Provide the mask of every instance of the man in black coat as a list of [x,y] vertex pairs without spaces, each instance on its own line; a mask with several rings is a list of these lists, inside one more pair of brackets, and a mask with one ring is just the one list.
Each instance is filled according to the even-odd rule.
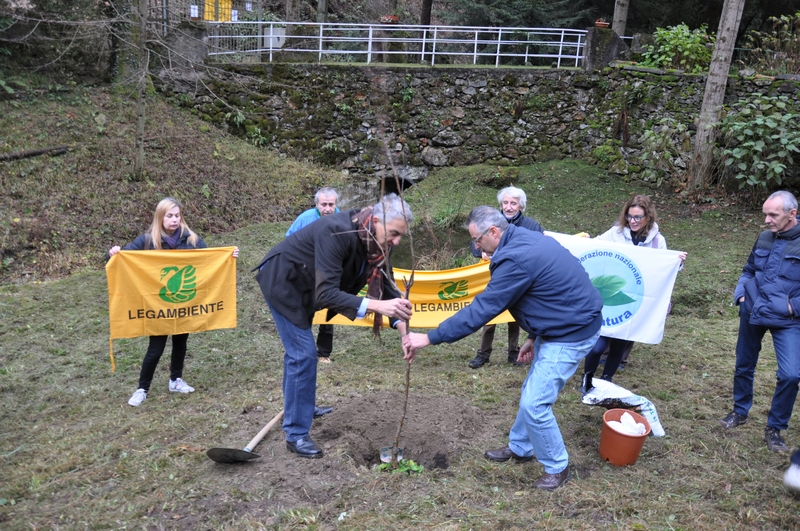
[[[322,452],[309,436],[314,411],[317,368],[317,353],[311,326],[315,312],[324,308],[328,309],[328,319],[338,313],[350,319],[361,318],[371,311],[379,321],[385,315],[390,318],[390,324],[404,335],[412,312],[411,303],[403,298],[394,282],[389,257],[392,249],[408,231],[412,216],[409,205],[395,194],[389,194],[374,206],[326,216],[300,231],[294,233],[269,251],[257,268],[256,278],[274,319],[285,350],[283,383],[284,403],[283,429],[286,434],[287,448],[301,457],[322,458]],[[368,289],[366,298],[356,296],[366,283]]]
[[[498,192],[497,199],[503,214],[509,224],[525,228],[532,231],[543,233],[544,229],[537,221],[523,214],[526,208],[526,194],[524,190],[513,186],[508,186]],[[482,330],[480,347],[475,358],[468,363],[471,368],[477,369],[488,363],[493,349],[492,345],[497,325],[487,324]],[[507,323],[508,331],[508,362],[516,366],[521,365],[517,360],[520,349],[519,345],[520,327],[515,321]],[[471,250],[473,255],[488,261],[489,257],[475,247],[472,243]]]

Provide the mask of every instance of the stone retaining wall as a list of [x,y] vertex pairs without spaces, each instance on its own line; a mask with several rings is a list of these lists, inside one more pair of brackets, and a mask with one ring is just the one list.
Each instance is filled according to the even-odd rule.
[[[656,172],[642,172],[656,160],[662,166],[661,173],[680,172],[691,158],[692,132],[705,89],[705,77],[679,75],[627,66],[613,67],[590,73],[575,69],[375,67],[304,64],[227,65],[206,71],[205,91],[193,72],[187,84],[177,72],[161,73],[161,88],[168,93],[180,93],[179,101],[204,119],[293,157],[312,160],[357,174],[378,176],[393,163],[405,179],[417,180],[433,167],[476,164],[513,165],[570,157],[590,160],[615,173],[654,180]],[[786,94],[800,99],[800,82],[795,80],[730,78],[726,101],[734,101],[750,93]],[[660,131],[671,138],[664,148],[648,154],[655,144],[643,145],[646,131]]]

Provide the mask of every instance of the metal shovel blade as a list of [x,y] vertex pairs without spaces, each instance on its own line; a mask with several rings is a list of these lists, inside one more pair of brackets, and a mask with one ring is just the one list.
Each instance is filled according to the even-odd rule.
[[264,437],[280,420],[285,412],[281,410],[247,445],[244,450],[228,448],[211,448],[206,453],[209,458],[218,463],[229,464],[249,461],[261,457],[249,450],[255,448]]
[[206,453],[209,458],[218,463],[228,464],[244,462],[259,458],[261,455],[239,449],[227,448],[211,448]]

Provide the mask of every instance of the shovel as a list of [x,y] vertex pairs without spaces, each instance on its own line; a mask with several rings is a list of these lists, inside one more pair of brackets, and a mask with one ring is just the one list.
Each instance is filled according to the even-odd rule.
[[244,462],[252,460],[260,457],[260,455],[253,453],[252,450],[281,419],[285,411],[281,410],[247,445],[243,450],[228,448],[212,448],[207,451],[207,456],[215,462],[224,464]]

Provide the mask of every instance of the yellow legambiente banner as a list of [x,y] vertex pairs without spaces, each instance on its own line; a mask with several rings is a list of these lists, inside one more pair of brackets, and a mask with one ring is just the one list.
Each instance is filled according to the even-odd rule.
[[[409,297],[413,307],[413,313],[409,326],[419,328],[436,328],[440,323],[471,303],[475,296],[484,290],[490,279],[489,262],[483,261],[473,265],[456,269],[436,271],[415,271],[414,281]],[[340,315],[335,316],[329,321],[325,321],[327,310],[321,310],[315,314],[314,323],[363,326],[372,326],[372,315],[368,314],[366,318],[352,321]],[[403,279],[410,279],[411,270],[394,268],[394,278],[399,287],[403,288]],[[492,324],[512,322],[514,318],[506,311],[491,321]],[[388,326],[388,318],[384,317],[384,324]]]
[[[194,250],[142,251],[121,251],[112,257],[106,265],[109,299],[110,339],[157,335],[170,335],[236,327],[236,259],[232,256],[235,246]],[[114,363],[112,350],[111,357],[113,372]]]

